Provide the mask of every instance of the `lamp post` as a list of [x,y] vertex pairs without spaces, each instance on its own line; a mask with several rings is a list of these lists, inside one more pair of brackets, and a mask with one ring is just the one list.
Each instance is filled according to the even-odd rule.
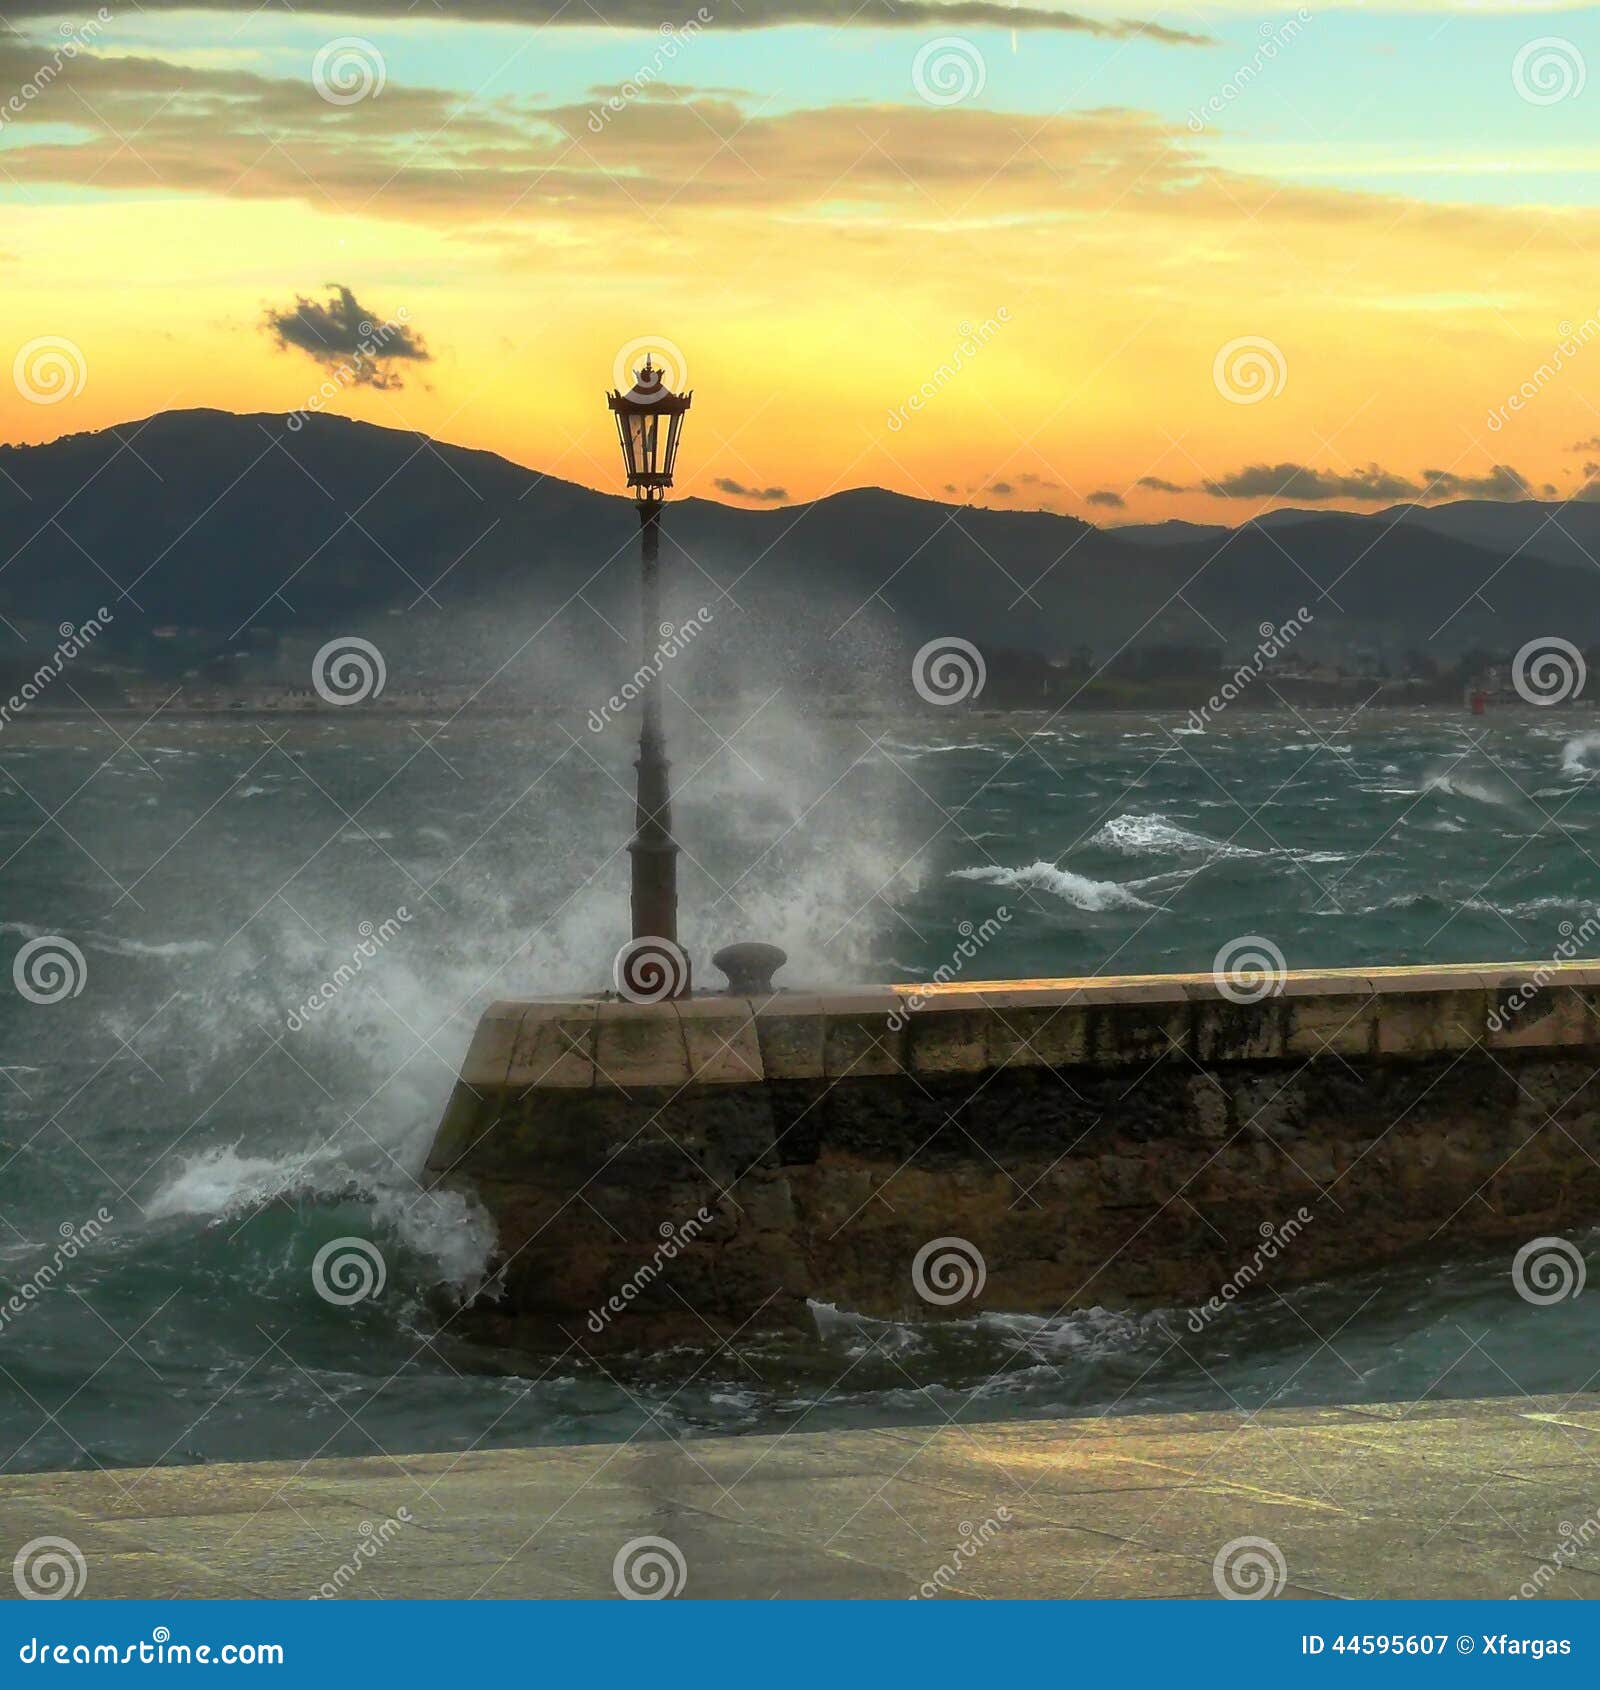
[[[670,791],[655,654],[660,638],[659,544],[661,511],[670,487],[684,420],[693,394],[673,395],[648,355],[631,391],[608,393],[608,404],[616,419],[629,487],[634,491],[641,528],[641,589],[642,669],[646,674],[637,770],[635,835],[630,844],[632,940],[655,939],[677,948],[677,846],[672,837]],[[687,996],[691,985],[688,959],[683,957],[680,988],[671,996]]]

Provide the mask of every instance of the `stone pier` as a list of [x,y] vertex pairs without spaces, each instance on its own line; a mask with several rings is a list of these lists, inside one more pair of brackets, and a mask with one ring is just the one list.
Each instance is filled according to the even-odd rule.
[[1600,970],[1573,964],[1292,972],[1259,1001],[1235,1002],[1210,975],[1011,982],[639,1004],[598,998],[497,1002],[482,1019],[428,1161],[435,1182],[475,1193],[497,1223],[504,1295],[478,1312],[522,1341],[642,1346],[805,1322],[808,1297],[882,1317],[936,1319],[985,1309],[1050,1314],[1071,1307],[1193,1306],[1361,1268],[1408,1253],[1508,1245],[1600,1221]]

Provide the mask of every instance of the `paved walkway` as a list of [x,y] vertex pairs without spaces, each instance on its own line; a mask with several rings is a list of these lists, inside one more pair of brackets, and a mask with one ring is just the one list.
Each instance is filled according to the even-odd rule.
[[903,1597],[940,1590],[975,1597],[1217,1597],[1220,1585],[1306,1597],[1600,1596],[1600,1394],[1553,1399],[1021,1423],[362,1459],[20,1476],[0,1478],[0,1542],[6,1561],[40,1537],[64,1539],[81,1555],[85,1597],[444,1598],[615,1597],[619,1584],[698,1597]]

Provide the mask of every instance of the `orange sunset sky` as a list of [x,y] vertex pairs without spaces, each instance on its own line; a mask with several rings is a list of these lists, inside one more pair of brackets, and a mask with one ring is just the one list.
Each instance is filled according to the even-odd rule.
[[1600,484],[1600,208],[1596,202],[1600,38],[1593,9],[1439,5],[1282,8],[807,3],[666,8],[636,0],[565,9],[500,0],[419,11],[371,0],[339,13],[236,5],[70,13],[23,1],[0,33],[0,264],[6,300],[0,439],[31,443],[183,406],[288,412],[301,406],[338,365],[281,332],[301,299],[321,306],[342,286],[367,322],[404,321],[407,355],[377,360],[329,409],[475,447],[596,487],[617,488],[614,436],[601,393],[647,345],[696,391],[680,491],[776,505],[859,484],[1116,522],[1179,516],[1233,522],[1274,503],[1376,508],[1406,497],[1582,496]]

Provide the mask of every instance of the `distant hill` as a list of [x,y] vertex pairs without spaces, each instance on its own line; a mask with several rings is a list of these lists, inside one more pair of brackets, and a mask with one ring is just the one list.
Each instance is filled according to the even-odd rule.
[[[292,432],[283,417],[189,410],[38,446],[0,448],[0,615],[38,641],[107,603],[116,616],[101,650],[132,668],[162,675],[206,659],[259,668],[334,634],[363,634],[418,675],[471,680],[492,672],[529,687],[557,686],[572,661],[626,673],[635,661],[637,526],[631,504],[475,451],[325,415]],[[1545,521],[1557,507],[1468,503],[1373,517],[1321,511],[1230,529],[1176,523],[1103,530],[1069,517],[975,509],[861,488],[805,505],[751,511],[688,498],[669,508],[663,558],[674,617],[707,603],[717,620],[706,663],[728,665],[743,686],[805,671],[827,686],[856,685],[880,669],[900,684],[903,652],[939,635],[962,636],[986,651],[1108,657],[1128,642],[1223,644],[1241,654],[1303,604],[1315,614],[1306,652],[1423,650],[1444,664],[1471,646],[1506,647],[1553,632],[1586,646],[1600,642],[1600,569],[1576,569]],[[1566,507],[1560,524],[1600,545],[1600,507]]]

